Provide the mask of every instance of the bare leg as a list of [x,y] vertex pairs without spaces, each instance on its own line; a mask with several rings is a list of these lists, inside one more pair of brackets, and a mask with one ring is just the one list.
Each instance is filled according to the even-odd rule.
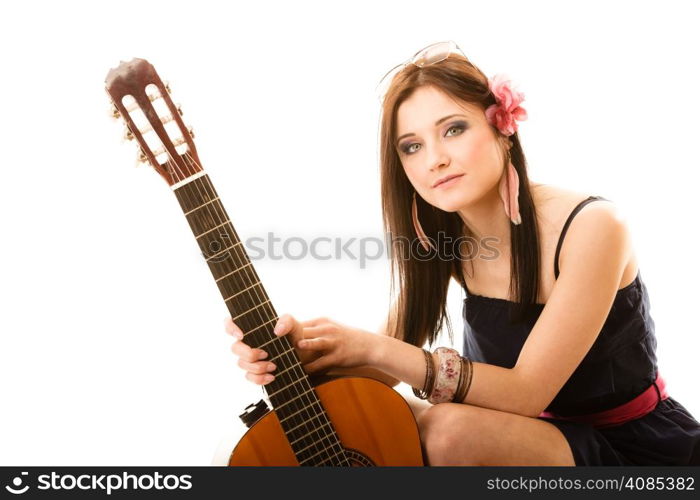
[[441,403],[420,412],[417,420],[428,465],[499,465],[510,466],[517,465],[532,466],[536,465],[571,466],[575,465],[573,455],[567,440],[557,427],[543,420],[465,404],[449,403]]
[[417,422],[423,412],[433,406],[433,405],[424,400],[419,399],[413,394],[412,389],[408,384],[401,383],[393,388],[402,395],[402,396],[407,402],[413,413]]

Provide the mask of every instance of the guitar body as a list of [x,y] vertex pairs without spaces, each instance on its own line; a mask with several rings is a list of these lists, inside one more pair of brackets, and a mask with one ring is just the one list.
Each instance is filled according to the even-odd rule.
[[[354,377],[344,377],[315,385],[316,391],[353,466],[424,466],[418,431],[413,414],[404,398],[389,386],[373,379]],[[299,465],[275,412],[271,411],[258,420],[238,442],[229,459],[229,466],[295,466]]]

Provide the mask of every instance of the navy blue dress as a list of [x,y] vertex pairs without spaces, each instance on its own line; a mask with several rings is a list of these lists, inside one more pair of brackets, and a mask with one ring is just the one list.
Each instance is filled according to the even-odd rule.
[[[653,384],[657,376],[656,340],[647,291],[639,272],[633,282],[618,291],[606,321],[590,350],[545,411],[562,416],[584,415],[611,409],[632,400]],[[558,427],[570,444],[576,465],[700,465],[700,425],[680,403],[670,397],[658,402],[654,410],[642,417],[613,427],[599,428],[586,424],[545,417],[537,417]],[[529,320],[510,324],[508,312],[511,301],[471,294],[462,279],[466,295],[463,306],[464,326],[463,354],[475,361],[510,368],[514,366],[526,339],[545,305],[535,303]],[[566,221],[558,242],[554,262],[555,278],[559,275],[558,258],[563,238],[573,217],[588,203],[606,198],[591,196],[576,206]]]

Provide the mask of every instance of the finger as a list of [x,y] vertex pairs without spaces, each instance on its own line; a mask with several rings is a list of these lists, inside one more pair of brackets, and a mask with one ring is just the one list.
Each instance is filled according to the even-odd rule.
[[316,326],[304,327],[303,332],[303,338],[315,338],[327,334],[335,332],[335,326],[330,324]]
[[294,317],[288,314],[284,314],[279,319],[274,330],[275,334],[279,336],[289,334],[291,337],[293,344],[305,337],[304,336],[304,328]]
[[328,356],[324,356],[314,361],[303,366],[303,368],[307,373],[311,374],[318,373],[322,373],[330,369],[333,365],[332,361],[330,360]]
[[254,349],[248,346],[242,342],[238,341],[233,344],[231,348],[232,352],[240,358],[244,359],[245,361],[252,362],[267,358],[268,354],[264,351],[260,349]]
[[225,331],[229,334],[239,339],[243,338],[243,333],[237,325],[233,321],[231,317],[226,317],[224,320]]
[[306,338],[299,341],[297,345],[300,349],[312,351],[320,351],[329,349],[331,347],[332,341],[325,337],[319,337],[317,338]]
[[270,374],[262,375],[258,375],[247,372],[245,376],[248,380],[259,385],[263,385],[267,384],[273,380],[274,380],[274,376]]
[[238,366],[247,372],[255,374],[265,374],[269,372],[273,372],[277,367],[273,363],[264,361],[260,361],[252,363],[239,358],[238,362]]
[[290,314],[281,315],[275,325],[274,330],[275,335],[280,336],[289,333],[292,329],[294,325],[294,319]]
[[301,323],[303,327],[310,327],[317,326],[323,324],[331,322],[328,318],[324,317],[320,317],[314,319],[308,320]]

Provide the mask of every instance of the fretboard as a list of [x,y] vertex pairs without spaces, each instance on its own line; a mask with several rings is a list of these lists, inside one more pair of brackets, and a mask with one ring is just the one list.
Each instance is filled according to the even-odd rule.
[[265,350],[268,354],[268,360],[276,364],[275,380],[264,386],[274,410],[301,465],[346,465],[348,460],[329,419],[287,336],[277,337],[273,332],[278,316],[208,176],[201,173],[194,176],[192,181],[179,184],[174,191],[234,322],[244,333],[244,340],[247,345]]

